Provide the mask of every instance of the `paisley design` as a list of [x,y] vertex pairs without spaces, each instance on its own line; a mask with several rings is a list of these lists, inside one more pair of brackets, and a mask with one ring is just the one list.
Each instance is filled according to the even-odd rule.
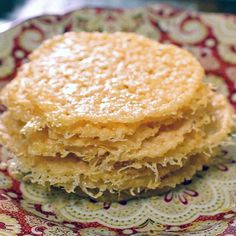
[[149,23],[148,15],[144,9],[139,9],[130,11],[128,10],[122,13],[119,10],[115,11],[108,11],[104,14],[100,14],[95,17],[89,17],[93,14],[93,10],[89,9],[85,9],[80,12],[75,12],[72,21],[72,30],[76,31],[80,30],[91,31],[107,31],[111,32],[120,31],[127,31],[136,32],[154,39],[159,40],[160,38],[160,33],[158,29],[150,24]]
[[218,47],[218,51],[223,60],[230,63],[235,64],[236,64],[236,41],[235,44],[219,44]]
[[[20,183],[10,176],[6,169],[7,165],[2,155],[0,167],[0,235],[22,235],[26,236],[35,235],[66,235],[70,236],[81,235],[120,235],[199,235],[236,235],[236,211],[235,207],[236,197],[236,146],[222,147],[221,158],[215,160],[215,164],[210,167],[205,167],[191,181],[185,182],[169,192],[161,196],[155,196],[151,198],[118,203],[111,203],[92,202],[73,195],[66,195],[60,190],[49,191],[34,184]],[[44,16],[28,20],[7,31],[0,35],[0,88],[13,78],[19,65],[26,60],[28,54],[45,39],[67,31],[128,31],[138,33],[165,43],[175,43],[185,48],[195,55],[206,70],[206,76],[205,81],[212,84],[214,88],[230,98],[232,103],[236,105],[236,47],[235,43],[236,33],[236,17],[217,14],[196,13],[173,8],[169,6],[157,5],[143,8],[128,10],[91,8],[81,9],[62,16]]]
[[122,28],[117,28],[116,32],[117,31],[123,30],[128,31],[135,32],[137,33],[156,40],[160,40],[161,34],[158,28],[149,23],[149,17],[146,10],[144,9],[136,9],[138,10],[134,10],[131,12],[127,12],[123,14],[120,18],[120,24],[117,24],[118,27],[122,26],[120,27]]
[[203,222],[195,223],[191,225],[188,229],[183,232],[182,235],[187,236],[214,236],[224,232],[227,227],[227,222],[221,221],[205,221]]
[[45,230],[44,233],[45,236],[63,236],[61,235],[66,236],[74,236],[78,235],[71,230],[65,227],[62,227],[54,226],[52,227],[51,227]]
[[[188,226],[187,228],[174,226],[169,227],[166,231],[166,235],[170,234],[171,235],[175,235],[175,233],[185,236],[214,236],[224,232],[228,225],[227,222],[221,221],[217,221],[211,220],[213,221],[206,221],[194,223]],[[150,227],[150,224],[147,225],[140,230],[139,229],[136,231],[141,232],[148,232],[148,235],[152,235],[155,236],[157,235],[161,236],[163,232],[157,227]]]
[[235,44],[236,26],[235,16],[226,16],[215,14],[202,14],[200,16],[203,22],[210,26],[212,28],[214,35],[221,43],[226,44]]
[[43,219],[41,219],[41,218],[30,215],[27,215],[25,218],[25,219],[27,223],[30,227],[36,227],[38,226],[42,227],[46,227],[48,226],[48,222]]
[[3,192],[0,196],[0,211],[6,211],[17,212],[19,209],[14,203],[11,198],[6,195]]
[[201,22],[195,19],[188,19],[190,20],[186,20],[173,29],[170,33],[170,38],[175,41],[182,44],[183,43],[194,44],[199,42],[203,40],[206,36],[208,32],[206,26]]
[[19,38],[19,42],[20,46],[26,50],[27,51],[32,51],[41,44],[43,40],[43,36],[41,32],[40,31],[36,29],[30,29],[32,28],[26,29],[28,28],[24,29]]
[[[67,24],[69,22],[70,18],[70,16],[61,18],[60,17],[50,16],[42,16],[42,17],[34,19],[33,19],[31,24],[33,24],[35,29],[40,30],[41,33],[43,33],[43,37],[49,38],[57,34],[59,34],[63,33],[63,29],[66,23]],[[39,37],[40,39],[40,36]]]
[[208,30],[206,26],[202,22],[195,18],[194,14],[191,14],[185,11],[176,13],[167,8],[167,9],[163,8],[165,9],[159,9],[158,12],[160,14],[156,14],[156,11],[150,10],[150,16],[153,21],[158,23],[158,24],[162,31],[166,32],[168,33],[168,37],[173,41],[182,44],[193,44],[201,42],[207,35],[208,34]]
[[21,227],[18,221],[14,218],[8,215],[4,214],[0,214],[0,235],[5,236],[12,236],[16,235],[21,232]]

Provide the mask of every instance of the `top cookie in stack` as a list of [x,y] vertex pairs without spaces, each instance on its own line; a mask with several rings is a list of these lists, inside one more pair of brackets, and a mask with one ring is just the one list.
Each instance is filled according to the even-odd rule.
[[192,175],[211,159],[210,157],[217,152],[217,146],[226,138],[232,127],[232,112],[228,103],[222,95],[218,95],[202,82],[204,71],[198,61],[188,52],[173,45],[164,45],[144,37],[130,33],[71,33],[58,36],[46,41],[30,55],[29,62],[22,66],[15,79],[5,87],[1,94],[1,100],[8,109],[1,117],[1,141],[15,156],[16,163],[25,179],[44,185],[64,187],[67,192],[75,191],[102,200],[108,198],[117,200],[128,198],[132,195],[139,196],[150,190],[157,192],[174,186]]

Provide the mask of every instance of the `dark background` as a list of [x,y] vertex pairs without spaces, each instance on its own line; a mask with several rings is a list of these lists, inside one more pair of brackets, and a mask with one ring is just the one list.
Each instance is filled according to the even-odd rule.
[[76,8],[83,6],[120,7],[134,7],[143,6],[147,4],[164,3],[172,5],[183,8],[187,8],[192,10],[209,12],[213,12],[236,13],[236,0],[177,0],[118,0],[54,0],[0,0],[0,23],[9,22],[18,19],[22,19],[41,14],[48,13],[57,13]]

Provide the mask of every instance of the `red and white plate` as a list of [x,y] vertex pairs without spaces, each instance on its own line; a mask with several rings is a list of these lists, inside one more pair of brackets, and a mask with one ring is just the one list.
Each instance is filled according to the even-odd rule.
[[[222,149],[223,164],[206,167],[191,180],[184,183],[162,196],[156,196],[151,198],[111,204],[87,201],[71,195],[58,194],[59,189],[50,192],[36,185],[20,183],[10,176],[5,165],[0,163],[0,235],[20,235],[25,236],[36,235],[57,236],[65,235],[70,236],[83,235],[87,236],[160,235],[229,235],[236,235],[236,147],[232,146]],[[176,9],[168,6],[156,5],[155,6],[130,10],[114,9],[89,8],[77,10],[63,15],[50,15],[34,18],[18,24],[7,31],[0,34],[0,86],[3,86],[13,78],[18,68],[26,59],[28,54],[37,47],[46,38],[69,31],[130,31],[142,34],[164,43],[172,43],[184,47],[195,55],[204,67],[207,75],[205,80],[214,84],[220,92],[227,96],[232,105],[236,108],[236,16],[228,15],[199,13]]]

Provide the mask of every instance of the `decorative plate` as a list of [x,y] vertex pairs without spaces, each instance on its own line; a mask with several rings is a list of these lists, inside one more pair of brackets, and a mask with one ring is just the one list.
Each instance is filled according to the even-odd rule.
[[[62,196],[58,197],[58,192],[48,192],[36,185],[20,183],[9,176],[9,169],[3,161],[0,165],[0,235],[20,235],[28,236],[33,235],[60,236],[65,235],[69,236],[84,235],[88,236],[159,235],[229,235],[236,235],[236,146],[222,148],[223,163],[209,167],[205,167],[190,181],[185,182],[173,190],[162,196],[158,196],[147,199],[110,204],[90,201],[76,198],[73,194],[68,197]],[[214,84],[218,90],[226,95],[236,109],[236,16],[227,15],[199,13],[176,9],[168,6],[156,5],[149,7],[129,10],[88,8],[78,10],[62,15],[53,15],[37,17],[18,24],[0,35],[0,86],[4,86],[16,73],[17,68],[26,60],[27,55],[39,45],[46,38],[68,31],[133,31],[147,36],[164,43],[173,43],[181,46],[189,50],[197,57],[204,67],[207,73],[206,80]]]

